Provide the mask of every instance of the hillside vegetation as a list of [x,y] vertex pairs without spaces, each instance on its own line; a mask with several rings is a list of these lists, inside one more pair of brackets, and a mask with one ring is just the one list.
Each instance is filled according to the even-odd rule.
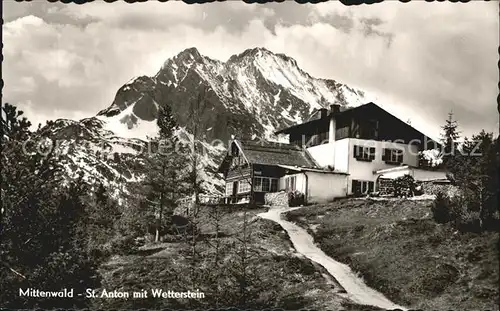
[[340,200],[330,204],[310,206],[286,213],[286,218],[308,229],[324,252],[336,259],[347,264],[363,276],[368,285],[382,292],[393,301],[409,307],[427,309],[498,310],[498,233],[492,232],[473,233],[456,231],[450,224],[438,224],[432,219],[431,206],[433,201],[375,201],[360,199],[356,200]]
[[[203,176],[197,168],[201,161],[196,152],[192,154],[153,152],[145,158],[145,170],[143,179],[129,184],[130,192],[123,191],[118,198],[113,196],[114,192],[102,183],[89,185],[83,174],[69,183],[64,183],[65,170],[52,151],[45,155],[22,151],[24,141],[42,136],[51,144],[55,142],[41,129],[31,133],[30,123],[15,106],[4,104],[2,109],[7,119],[2,124],[5,159],[2,163],[2,237],[5,243],[1,243],[0,296],[1,307],[14,308],[122,308],[137,309],[233,307],[244,308],[262,308],[273,307],[291,309],[311,308],[324,309],[341,309],[343,304],[351,311],[364,307],[350,304],[342,295],[343,290],[322,269],[294,251],[284,231],[278,226],[255,216],[263,210],[233,210],[209,210],[200,204]],[[85,298],[86,288],[100,292],[104,290],[126,292],[159,289],[181,292],[187,290],[204,292],[206,298],[189,300],[159,298],[123,299]],[[58,291],[62,286],[75,291],[74,299],[23,297],[18,296],[18,288],[38,288],[49,291]],[[192,213],[183,219],[188,225],[182,233],[177,232],[174,211],[183,196],[192,198],[198,213]],[[160,120],[160,138],[166,140],[172,137],[175,125],[166,109],[165,114]],[[146,239],[147,244],[140,248],[134,243]]]
[[[151,244],[134,253],[113,256],[101,269],[103,289],[118,289],[131,292],[143,289],[159,289],[180,291],[198,289],[205,294],[205,299],[169,299],[155,298],[127,300],[123,299],[99,299],[94,301],[94,308],[189,308],[232,307],[302,309],[303,308],[361,310],[361,306],[351,305],[342,297],[337,294],[343,291],[326,273],[323,268],[296,253],[282,228],[270,221],[254,216],[263,209],[249,211],[246,216],[242,210],[224,211],[220,218],[221,227],[217,238],[214,234],[211,212],[207,209],[200,211],[201,231],[197,247],[197,260],[195,270],[195,279],[191,278],[191,245],[182,236],[170,237],[170,242]],[[247,239],[242,241],[241,233],[245,218],[248,220]],[[245,240],[247,244],[247,263],[242,262],[241,257]],[[216,253],[219,259],[216,264]]]

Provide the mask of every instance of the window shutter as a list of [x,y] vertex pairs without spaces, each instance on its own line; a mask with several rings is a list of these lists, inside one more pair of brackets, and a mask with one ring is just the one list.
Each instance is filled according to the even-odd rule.
[[278,179],[273,178],[272,180],[271,178],[271,192],[275,192],[278,191]]
[[382,157],[382,161],[387,161],[388,155],[388,149],[386,148],[383,149]]
[[354,157],[357,158],[361,157],[362,150],[363,150],[361,146],[355,145],[354,148]]
[[373,160],[375,159],[375,147],[371,147],[370,150],[370,159]]
[[360,190],[360,184],[358,180],[352,180],[352,192],[355,194],[359,192]]
[[398,163],[402,163],[403,161],[403,152],[401,151],[399,151],[398,158]]

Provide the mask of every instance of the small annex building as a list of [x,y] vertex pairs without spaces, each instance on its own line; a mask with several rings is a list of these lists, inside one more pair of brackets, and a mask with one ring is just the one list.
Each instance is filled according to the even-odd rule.
[[318,203],[330,201],[337,197],[343,197],[347,195],[347,173],[337,172],[328,168],[321,168],[307,150],[296,145],[258,140],[236,140],[231,141],[227,152],[219,168],[218,172],[223,174],[226,182],[225,195],[227,203],[249,202],[251,200],[257,204],[264,204],[266,193],[285,191],[299,191],[304,194],[306,203]]

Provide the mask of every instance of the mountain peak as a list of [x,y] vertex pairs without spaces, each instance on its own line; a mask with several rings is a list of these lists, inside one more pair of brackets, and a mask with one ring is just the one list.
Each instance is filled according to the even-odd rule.
[[139,77],[120,88],[112,105],[97,115],[113,119],[116,124],[123,124],[130,129],[155,122],[158,108],[163,105],[170,104],[179,124],[189,124],[188,116],[193,94],[199,92],[200,85],[209,86],[213,91],[210,106],[212,113],[204,115],[202,128],[206,128],[208,137],[215,139],[226,139],[230,133],[246,132],[264,137],[271,137],[276,129],[299,123],[308,118],[312,110],[334,104],[355,106],[365,102],[364,95],[359,92],[333,80],[319,79],[313,77],[299,67],[294,59],[282,53],[275,53],[263,47],[255,47],[232,56],[225,62],[214,60],[202,55],[196,47],[190,47],[167,60],[154,78]]
[[256,47],[254,48],[248,49],[243,52],[242,54],[276,54],[269,50],[264,47]]
[[256,47],[254,48],[248,49],[239,54],[233,55],[229,58],[228,63],[238,62],[247,58],[257,59],[269,57],[277,60],[278,59],[291,63],[291,65],[296,67],[298,66],[296,60],[282,53],[276,53],[267,49],[263,47]]
[[197,60],[204,57],[200,54],[200,53],[196,47],[191,47],[184,50],[177,54],[174,58],[176,59],[180,59],[184,60],[186,59],[193,58],[196,60]]
[[263,47],[256,47],[254,48],[246,49],[241,53],[233,55],[229,58],[228,62],[234,62],[238,60],[244,59],[248,57],[259,57],[265,55],[269,55],[273,56],[276,55],[276,54]]

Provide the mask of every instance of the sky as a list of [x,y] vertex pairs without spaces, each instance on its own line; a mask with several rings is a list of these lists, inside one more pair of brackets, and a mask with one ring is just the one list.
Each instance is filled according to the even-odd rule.
[[186,48],[195,47],[204,55],[224,61],[248,48],[261,47],[293,57],[301,68],[314,77],[334,79],[377,96],[379,105],[433,138],[438,138],[440,129],[449,112],[453,112],[463,136],[469,136],[483,129],[498,134],[497,86],[498,80],[499,14],[497,2],[474,1],[466,3],[429,3],[421,1],[406,3],[390,1],[373,5],[345,6],[338,2],[315,4],[280,3],[250,4],[235,1],[188,5],[182,2],[108,3],[96,1],[82,5],[57,3],[43,1],[19,2],[3,0],[3,101],[18,105],[35,125],[49,119],[65,118],[78,119],[94,115],[111,104],[119,87],[135,76],[156,74],[165,61]]

